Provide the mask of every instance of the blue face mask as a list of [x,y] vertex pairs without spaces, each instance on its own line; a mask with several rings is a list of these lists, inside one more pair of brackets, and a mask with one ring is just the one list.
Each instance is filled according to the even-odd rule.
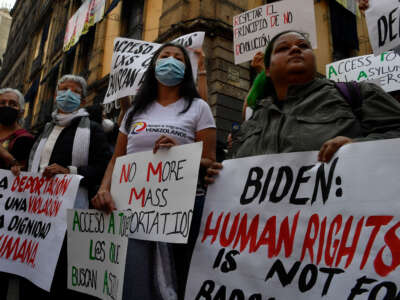
[[81,103],[81,97],[79,94],[75,93],[68,89],[69,90],[60,90],[57,92],[56,101],[58,109],[59,109],[64,112],[70,113],[78,109]]
[[176,86],[182,82],[185,74],[185,64],[171,56],[170,57],[157,60],[156,65],[155,72],[155,76],[158,81],[162,84],[166,86]]

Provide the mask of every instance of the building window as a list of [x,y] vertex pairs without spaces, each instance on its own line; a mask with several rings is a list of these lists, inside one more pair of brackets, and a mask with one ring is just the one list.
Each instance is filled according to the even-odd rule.
[[122,18],[124,25],[123,32],[125,37],[136,39],[142,39],[143,25],[144,0],[137,0],[133,1],[129,0],[124,0],[122,10]]

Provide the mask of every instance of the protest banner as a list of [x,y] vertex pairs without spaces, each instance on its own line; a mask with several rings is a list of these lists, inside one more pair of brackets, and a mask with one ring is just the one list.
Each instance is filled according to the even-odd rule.
[[400,46],[400,5],[398,0],[369,0],[369,8],[365,12],[370,42],[373,49],[373,54],[378,55],[388,50],[392,50]]
[[290,30],[295,30],[304,32],[310,40],[313,48],[317,48],[316,30],[314,8],[314,0],[299,0],[297,1],[285,0],[265,5],[255,8],[233,17],[234,57],[236,65],[251,60],[257,52],[264,51],[272,38],[277,34],[283,31]]
[[104,14],[105,0],[85,0],[79,8],[75,13],[69,20],[66,27],[66,32],[64,37],[63,52],[68,51],[72,47],[78,42],[81,35],[86,34],[89,30],[89,28],[102,19]]
[[256,156],[226,161],[214,184],[209,186],[203,214],[202,224],[192,259],[186,291],[186,299],[250,299],[254,300],[311,299],[395,299],[399,294],[400,260],[400,180],[399,139],[354,143],[342,147],[328,164],[316,163],[318,151]]
[[19,275],[31,281],[44,290],[49,292],[67,226],[67,209],[73,207],[78,189],[81,176],[73,175],[59,175],[49,178],[42,177],[39,173],[22,172],[16,178],[10,171],[0,170],[0,271]]
[[97,210],[68,210],[68,288],[80,292],[92,295],[101,299],[110,299],[115,300],[122,299],[125,265],[128,239],[125,220],[129,217],[126,212],[118,211],[114,211],[110,214],[106,214]]
[[[129,230],[129,236],[138,239],[169,242],[174,243],[187,243],[192,217],[200,161],[202,150],[202,142],[173,147],[169,150],[161,149],[155,154],[150,151],[135,153],[118,158],[115,164],[112,177],[111,194],[118,210],[130,209],[132,213],[127,222]],[[172,128],[161,128],[164,132],[176,129]],[[146,128],[146,130],[155,130],[158,128]]]
[[344,7],[351,12],[356,15],[359,15],[358,4],[358,2],[354,0],[335,0],[339,3]]
[[[123,38],[117,38],[114,42],[114,48],[108,88],[103,103],[106,104],[126,96],[135,95],[142,82],[144,73],[145,73],[153,55],[159,48],[161,44],[154,43],[138,40]],[[204,40],[205,32],[194,32],[178,38],[172,41],[185,47],[188,51],[189,56],[193,72],[193,77],[196,82],[197,76],[197,58],[192,50],[197,48],[201,48]]]
[[338,82],[361,81],[374,81],[387,92],[398,90],[400,90],[400,55],[392,51],[391,51],[389,52],[385,52],[377,56],[373,55],[368,55],[350,58],[334,62],[326,65],[326,74],[327,78]]

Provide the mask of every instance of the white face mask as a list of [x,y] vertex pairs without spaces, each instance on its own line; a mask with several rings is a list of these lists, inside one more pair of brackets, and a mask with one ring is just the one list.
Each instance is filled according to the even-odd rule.
[[114,122],[112,120],[108,119],[104,119],[103,118],[102,123],[103,131],[104,129],[105,133],[108,133],[113,130],[114,126]]

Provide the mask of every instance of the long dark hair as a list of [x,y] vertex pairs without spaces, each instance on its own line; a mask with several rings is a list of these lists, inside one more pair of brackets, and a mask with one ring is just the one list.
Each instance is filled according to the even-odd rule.
[[183,54],[185,62],[185,74],[183,80],[180,84],[179,92],[180,96],[186,100],[187,104],[185,108],[181,113],[188,111],[192,104],[194,98],[200,98],[194,82],[193,74],[190,60],[185,48],[180,45],[172,43],[165,43],[155,52],[151,60],[148,68],[144,75],[142,84],[132,103],[133,108],[129,113],[126,120],[125,129],[129,132],[134,116],[142,112],[157,99],[158,93],[158,82],[155,76],[155,69],[156,61],[160,53],[165,47],[172,46],[180,49]]

